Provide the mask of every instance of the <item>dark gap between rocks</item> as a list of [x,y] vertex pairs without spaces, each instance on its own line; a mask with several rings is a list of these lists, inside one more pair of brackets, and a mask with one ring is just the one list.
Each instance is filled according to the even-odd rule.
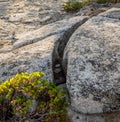
[[65,68],[62,66],[62,62],[63,58],[64,50],[70,38],[76,29],[83,24],[89,19],[87,18],[83,20],[82,20],[74,25],[69,29],[62,33],[60,34],[62,35],[60,39],[55,42],[57,43],[55,43],[53,52],[52,57],[52,61],[53,65],[52,63],[53,75],[53,81],[56,85],[60,85],[61,87],[66,89],[66,74],[65,74],[63,69]]

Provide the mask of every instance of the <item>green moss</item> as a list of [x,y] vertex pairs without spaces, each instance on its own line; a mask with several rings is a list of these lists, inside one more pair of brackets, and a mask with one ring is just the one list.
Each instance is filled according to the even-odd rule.
[[37,101],[38,103],[35,113],[36,112],[40,114],[45,114],[45,117],[44,115],[43,119],[45,122],[49,121],[49,122],[53,121],[53,119],[59,122],[64,122],[64,121],[66,117],[66,108],[68,104],[67,105],[66,96],[66,91],[56,86],[54,86],[56,85],[45,80],[41,80],[41,79],[44,75],[44,73],[40,72],[36,72],[30,73],[30,74],[25,72],[25,73],[18,74],[14,77],[9,80],[4,82],[0,84],[0,119],[2,120],[6,118],[9,116],[8,112],[16,116],[20,116],[21,117],[26,116],[31,113],[30,112],[29,110],[30,108],[33,104],[33,100]]

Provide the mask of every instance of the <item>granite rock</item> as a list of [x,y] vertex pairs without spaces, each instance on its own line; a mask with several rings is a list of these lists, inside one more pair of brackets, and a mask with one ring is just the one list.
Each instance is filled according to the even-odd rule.
[[57,54],[57,48],[59,47],[59,43],[63,43],[60,41],[67,41],[66,38],[66,34],[71,32],[72,31],[87,20],[89,18],[85,17],[75,16],[77,17],[75,17],[68,19],[64,19],[60,21],[46,25],[36,30],[23,33],[16,35],[15,34],[14,40],[12,36],[12,40],[13,40],[11,43],[11,38],[7,41],[9,42],[5,41],[1,42],[0,57],[0,81],[4,81],[4,80],[8,79],[18,73],[22,72],[26,72],[26,71],[30,72],[37,71],[44,71],[46,75],[45,78],[46,79],[49,81],[53,81],[53,73],[52,68],[54,56],[53,57],[53,51],[55,51],[54,54],[58,55]]
[[90,19],[84,24],[77,29],[70,39],[66,47],[64,52],[63,63],[63,67],[66,73],[67,77],[67,85],[69,92],[71,100],[71,106],[78,112],[87,114],[87,113],[91,114],[109,112],[120,111],[120,18],[119,20],[120,12],[120,8],[114,8],[110,10],[97,16]]

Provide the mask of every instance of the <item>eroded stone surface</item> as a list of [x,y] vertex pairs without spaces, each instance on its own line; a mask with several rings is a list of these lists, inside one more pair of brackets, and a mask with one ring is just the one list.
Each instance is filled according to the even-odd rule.
[[64,35],[71,31],[73,31],[75,27],[77,27],[83,23],[88,19],[87,17],[83,17],[77,16],[79,17],[74,17],[69,19],[65,19],[61,21],[59,21],[55,23],[49,24],[44,26],[39,29],[22,34],[19,35],[14,37],[15,39],[12,43],[4,44],[6,41],[0,44],[3,44],[0,51],[1,51],[0,56],[0,81],[2,81],[11,77],[17,73],[23,72],[26,71],[30,72],[37,71],[44,71],[46,75],[45,79],[46,78],[49,81],[53,81],[52,61],[54,57],[52,57],[53,51],[55,47],[57,52],[57,49],[55,42],[56,43],[62,39],[62,41],[66,41]]
[[23,35],[27,32],[32,31],[38,29],[44,25],[55,22],[56,21],[60,20],[71,17],[65,13],[66,12],[61,11],[64,0],[57,0],[59,1],[51,0],[15,0],[8,0],[10,1],[4,0],[6,1],[0,1],[0,41],[2,40],[6,40],[8,41],[11,37],[13,32],[15,32],[15,35],[23,33]]
[[101,16],[115,19],[120,19],[120,13],[119,9],[115,8],[111,8],[113,9],[109,9],[106,13],[102,13],[100,14]]
[[68,43],[65,50],[64,54],[63,67],[68,66],[66,67],[67,73],[67,86],[70,94],[71,100],[71,104],[75,110],[76,110],[82,113],[99,113],[115,111],[119,111],[120,109],[120,54],[120,21],[118,18],[120,15],[120,8],[115,8],[117,9],[112,9],[100,15],[89,20],[76,31],[71,38]]
[[[76,27],[80,25],[87,20],[87,17],[77,17],[70,19],[65,19],[73,16],[80,15],[87,15],[91,16],[96,15],[101,12],[106,10],[110,7],[101,10],[97,12],[98,6],[94,5],[94,7],[90,6],[87,6],[76,13],[67,13],[61,10],[62,8],[62,4],[68,0],[0,0],[0,82],[8,79],[17,73],[25,71],[31,72],[36,71],[44,71],[46,74],[45,78],[50,81],[54,80],[53,79],[53,70],[52,63],[54,56],[58,57],[58,51],[62,52],[69,38],[76,28]],[[119,59],[119,38],[120,26],[119,21],[120,17],[120,13],[119,9],[114,8],[105,13],[101,14],[101,16],[93,18],[80,28],[72,38],[67,47],[64,56],[64,67],[68,68],[67,83],[70,92],[71,98],[72,107],[75,111],[70,115],[71,119],[75,122],[118,122],[120,119],[120,115],[119,113],[104,115],[84,115],[79,112],[88,113],[100,113],[106,111],[112,111],[116,110],[120,108],[119,101],[120,92],[119,85],[120,81],[119,79],[120,71],[118,70],[120,66]],[[58,68],[54,73],[60,73],[61,61],[56,63],[55,67]],[[60,76],[58,80],[59,82],[63,81],[63,78]],[[59,85],[63,88],[66,88],[66,85]],[[66,67],[66,60],[68,60],[68,67]],[[56,21],[64,19],[63,21],[56,22]],[[56,55],[52,55],[54,50],[55,54]],[[77,111],[78,113],[74,112]]]
[[115,112],[111,113],[113,112],[109,113],[97,114],[84,114],[73,111],[75,110],[69,109],[68,114],[69,119],[72,120],[69,122],[119,122],[120,120],[120,113],[119,112]]

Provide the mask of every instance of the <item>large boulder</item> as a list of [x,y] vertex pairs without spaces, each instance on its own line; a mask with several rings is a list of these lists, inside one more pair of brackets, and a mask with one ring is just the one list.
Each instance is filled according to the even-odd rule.
[[[72,109],[73,109],[79,113],[90,114],[96,114],[110,112],[120,111],[120,12],[120,8],[113,8],[108,11],[90,19],[85,23],[77,29],[70,39],[65,49],[64,53],[63,62],[63,66],[67,76],[67,86],[69,91]],[[98,121],[93,120],[96,122],[107,122],[104,120]],[[119,113],[119,120],[116,122],[120,121],[120,112]],[[83,121],[78,120],[80,121],[78,122],[83,122]],[[88,122],[89,121],[84,121],[84,122]]]
[[[57,48],[59,48],[59,42],[61,46],[63,41],[63,47],[65,42],[67,43],[67,38],[69,38],[70,34],[79,26],[87,20],[87,17],[83,17],[78,16],[68,19],[66,19],[49,24],[44,26],[39,29],[33,31],[27,32],[21,34],[15,35],[13,34],[11,38],[10,39],[9,37],[7,41],[0,41],[1,46],[0,49],[0,81],[4,81],[4,80],[8,79],[18,73],[22,72],[26,72],[26,71],[30,72],[37,71],[44,71],[46,75],[45,78],[49,81],[53,81],[53,70],[52,72],[53,61],[57,56]],[[52,56],[56,55],[55,56],[55,57]]]

